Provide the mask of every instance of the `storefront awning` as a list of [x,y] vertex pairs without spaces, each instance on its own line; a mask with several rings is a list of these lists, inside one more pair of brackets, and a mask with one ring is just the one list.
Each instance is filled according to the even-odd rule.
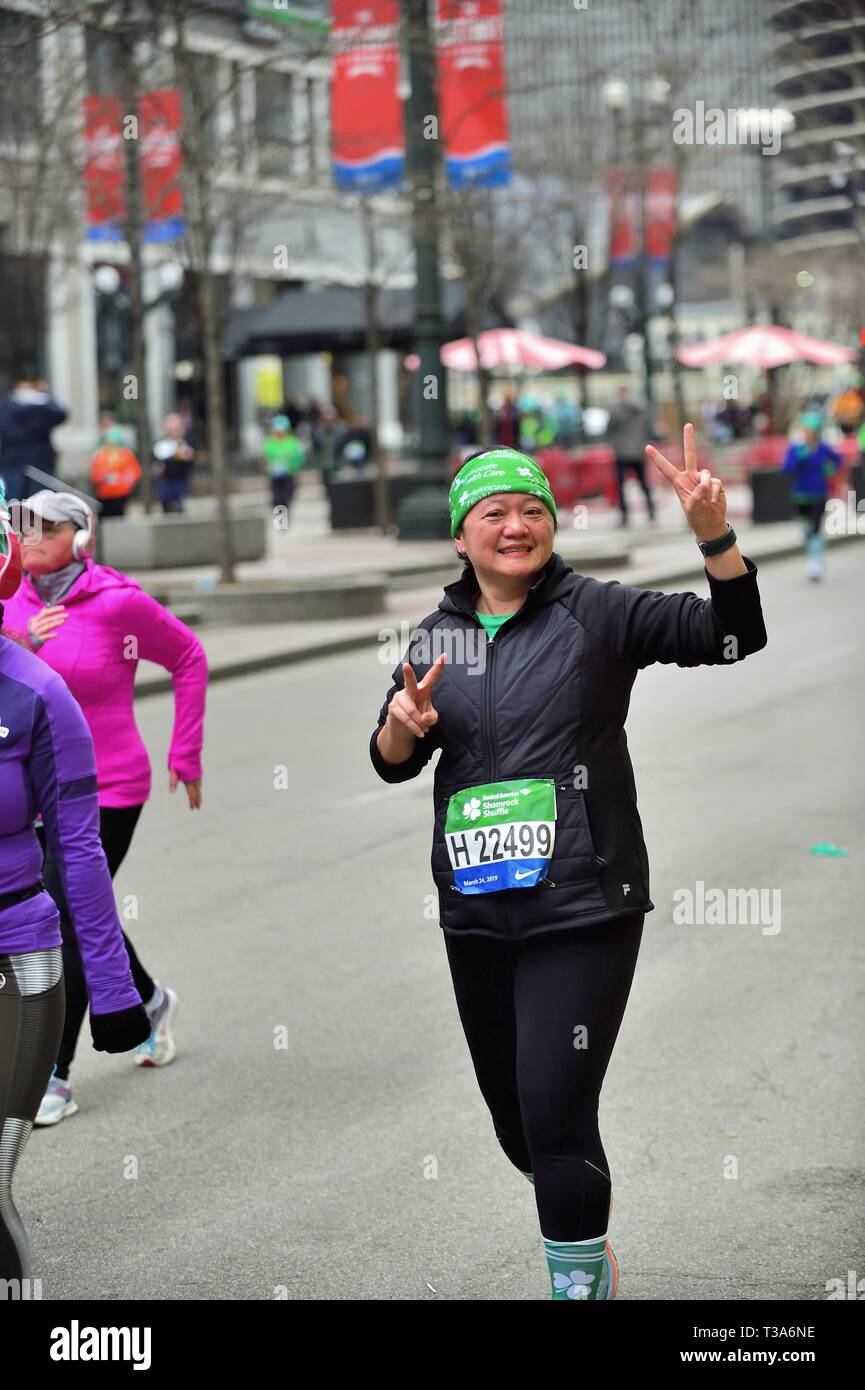
[[[313,352],[364,352],[366,327],[364,289],[350,287],[289,289],[269,304],[233,310],[229,318],[224,347],[225,358],[235,360],[248,356],[270,354],[282,356]],[[385,290],[378,293],[378,325],[379,347],[407,351],[415,345],[415,294],[413,289]],[[458,282],[446,281],[442,283],[445,340],[463,335],[465,331],[463,288]]]

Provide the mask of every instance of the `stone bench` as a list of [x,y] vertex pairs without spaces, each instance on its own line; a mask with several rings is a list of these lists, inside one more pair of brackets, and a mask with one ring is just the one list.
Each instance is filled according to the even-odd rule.
[[[192,514],[155,514],[150,516],[111,518],[102,522],[98,529],[101,562],[123,571],[178,568],[216,563],[218,558],[217,545],[217,522],[215,516]],[[231,529],[235,561],[257,560],[266,556],[268,515],[232,514]]]

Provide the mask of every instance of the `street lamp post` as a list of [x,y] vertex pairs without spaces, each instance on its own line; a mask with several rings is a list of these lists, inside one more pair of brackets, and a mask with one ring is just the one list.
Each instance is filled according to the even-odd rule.
[[[795,115],[785,108],[749,108],[740,112],[737,119],[737,138],[755,148],[755,156],[760,162],[759,170],[761,217],[759,241],[767,276],[772,276],[771,256],[775,241],[773,219],[774,204],[772,183],[767,159],[774,156],[764,153],[763,140],[768,132],[773,140],[790,132],[795,126]],[[778,368],[766,368],[766,379],[770,420],[774,423],[777,417],[778,395]],[[782,311],[771,288],[771,280],[767,280],[766,300],[771,324],[780,323]]]
[[437,122],[438,112],[434,80],[434,49],[429,24],[429,0],[407,0],[404,11],[411,90],[406,109],[406,165],[411,187],[413,226],[416,261],[416,353],[420,360],[418,400],[420,487],[407,497],[397,510],[397,534],[399,539],[442,539],[450,537],[447,465],[449,442],[445,370],[439,355],[444,336],[439,267],[439,226],[435,193],[437,140],[424,137],[431,118]]
[[653,310],[650,298],[648,254],[646,233],[647,221],[647,178],[646,131],[651,107],[660,107],[669,95],[670,85],[664,78],[654,77],[641,87],[633,89],[621,78],[611,78],[603,86],[603,97],[613,116],[614,126],[618,127],[618,118],[626,111],[630,111],[632,139],[639,200],[639,240],[636,275],[635,310],[633,326],[641,335],[643,342],[642,351],[644,378],[644,393],[650,405],[654,405],[654,394],[650,332],[650,322]]
[[[851,209],[851,224],[859,245],[860,252],[865,252],[865,236],[859,202],[859,193],[855,173],[858,167],[856,147],[845,141],[835,140],[833,144],[833,152],[839,163],[839,167],[830,174],[830,183],[849,198]],[[861,273],[858,278],[860,343],[859,348],[859,370],[865,383],[865,291],[862,290]]]

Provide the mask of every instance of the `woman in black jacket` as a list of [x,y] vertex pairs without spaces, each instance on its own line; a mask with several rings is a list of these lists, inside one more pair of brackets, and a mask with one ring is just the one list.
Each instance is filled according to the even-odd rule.
[[416,631],[405,661],[396,670],[369,746],[373,766],[386,782],[416,777],[437,750],[432,868],[456,999],[479,1084],[504,1153],[534,1184],[554,1299],[613,1298],[619,1275],[607,1238],[612,1183],[596,1120],[600,1090],[626,1005],[650,900],[648,866],[624,726],[636,671],[656,661],[689,666],[732,663],[767,643],[753,563],[739,553],[720,480],[697,468],[693,426],[685,425],[685,470],[680,471],[649,445],[646,452],[674,488],[703,553],[711,597],[667,595],[576,575],[553,550],[557,508],[544,473],[531,458],[507,447],[487,450],[465,461],[450,490],[451,528],[466,569]]

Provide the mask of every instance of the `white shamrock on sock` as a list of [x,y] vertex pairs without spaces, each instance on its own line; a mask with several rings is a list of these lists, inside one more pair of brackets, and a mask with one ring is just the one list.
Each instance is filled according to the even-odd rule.
[[572,1299],[588,1298],[591,1291],[592,1275],[587,1271],[575,1269],[568,1275],[558,1273],[554,1274],[554,1283],[557,1291],[567,1290],[567,1296]]

